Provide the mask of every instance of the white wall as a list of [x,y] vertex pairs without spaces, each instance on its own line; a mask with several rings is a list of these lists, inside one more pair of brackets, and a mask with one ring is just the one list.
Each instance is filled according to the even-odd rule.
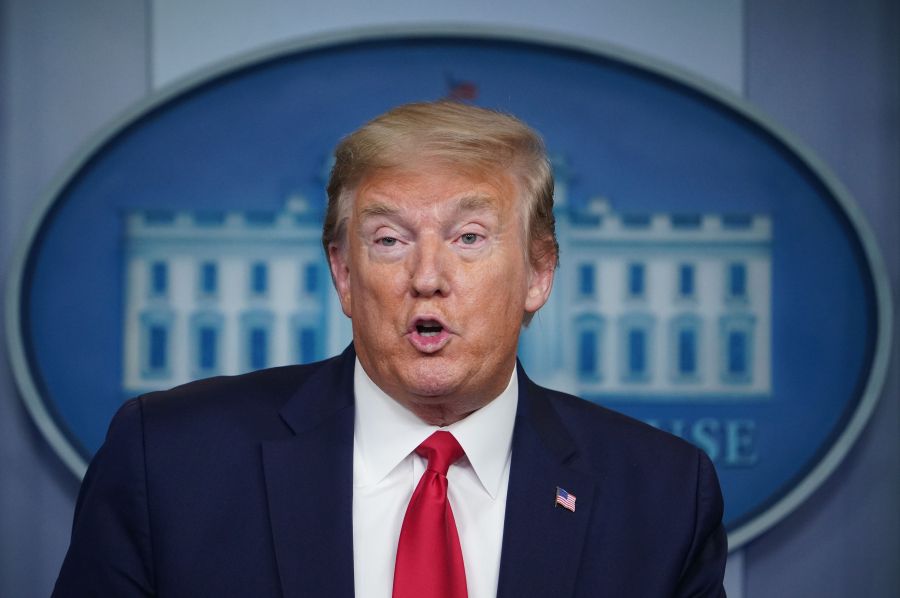
[[892,364],[878,405],[863,435],[838,469],[812,496],[785,521],[746,548],[746,597],[900,597],[900,353],[900,189],[900,4],[894,0],[864,0],[856,2],[804,0],[752,0],[747,2],[746,97],[814,150],[829,165],[854,196],[877,237],[892,285],[895,320]]
[[[0,279],[5,283],[13,252],[25,224],[50,182],[82,144],[114,115],[143,96],[148,89],[145,5],[142,0],[99,0],[67,2],[48,0],[1,0],[0,5]],[[9,370],[5,341],[0,344],[0,597],[48,596],[64,554],[78,485],[31,422],[19,398]],[[6,338],[4,321],[0,321],[0,337]]]
[[372,2],[368,0],[334,0],[330,2],[292,2],[285,0],[152,0],[152,77],[154,86],[163,85],[198,68],[270,44],[306,36],[363,27],[426,24],[451,24],[534,29],[613,43],[683,67],[738,92],[743,89],[743,2],[739,0],[567,0],[559,2],[536,0],[458,0],[437,2],[433,0],[392,0],[388,2]]

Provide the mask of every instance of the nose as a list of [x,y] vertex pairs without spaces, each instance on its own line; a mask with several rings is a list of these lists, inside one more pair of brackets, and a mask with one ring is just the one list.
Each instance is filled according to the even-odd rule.
[[416,250],[412,253],[410,269],[411,293],[417,297],[446,296],[449,292],[449,279],[445,254],[446,250],[439,239],[426,237],[419,240],[416,246]]

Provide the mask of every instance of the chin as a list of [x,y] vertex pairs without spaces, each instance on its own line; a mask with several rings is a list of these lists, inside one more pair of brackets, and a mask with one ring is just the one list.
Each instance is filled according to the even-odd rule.
[[466,376],[444,360],[426,358],[415,360],[419,363],[411,364],[404,368],[401,378],[405,382],[404,386],[412,394],[422,397],[432,397],[436,399],[456,393],[461,387]]

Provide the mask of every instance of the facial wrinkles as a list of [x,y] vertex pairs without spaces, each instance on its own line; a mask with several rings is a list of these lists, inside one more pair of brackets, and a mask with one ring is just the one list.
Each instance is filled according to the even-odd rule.
[[[432,217],[437,216],[444,198],[439,189],[431,189],[430,185],[406,181],[406,175],[421,171],[398,169],[376,171],[368,179],[363,179],[354,191],[344,191],[340,222],[345,225],[348,220],[355,220],[359,227],[368,216],[397,214],[399,210],[391,199],[396,196],[419,198],[419,208],[432,208]],[[524,240],[528,238],[527,229],[529,218],[527,202],[522,198],[522,177],[517,174],[509,176],[497,175],[450,164],[450,172],[461,179],[480,181],[476,186],[490,188],[489,194],[480,193],[460,194],[456,208],[459,212],[477,212],[482,209],[494,212],[500,218],[504,211],[499,209],[497,197],[513,198]],[[354,200],[364,195],[376,198],[374,203],[358,211],[358,202]],[[447,168],[445,164],[438,161],[432,164],[424,163],[422,170]]]
[[[468,413],[495,390],[492,381],[513,362],[530,270],[523,246],[523,210],[510,180],[467,179],[460,173],[446,172],[429,175],[418,173],[378,177],[361,186],[350,219],[348,253],[352,281],[350,297],[358,352],[365,363],[378,369],[372,378],[411,401],[446,413]],[[406,338],[413,318],[430,316],[444,321],[450,343],[429,356],[414,350]],[[376,240],[387,236],[399,239],[396,245],[377,245]],[[466,232],[479,236],[471,246],[460,238]]]
[[[396,255],[401,252],[378,252],[374,242],[376,237],[383,236],[402,237],[402,242],[417,246],[417,253],[428,252],[430,256],[422,256],[435,262],[427,266],[441,271],[442,252],[432,247],[444,241],[454,242],[454,235],[470,232],[487,236],[483,247],[476,250],[465,250],[458,252],[461,259],[448,272],[473,270],[481,267],[479,263],[496,250],[514,242],[510,237],[517,220],[524,220],[521,209],[505,211],[499,208],[498,201],[491,196],[480,194],[464,194],[456,202],[426,201],[417,202],[412,208],[395,206],[392,196],[405,194],[416,196],[422,191],[407,184],[400,193],[381,193],[379,189],[361,189],[360,192],[368,192],[377,199],[361,209],[357,221],[357,240],[363,243],[374,265],[383,261],[389,262],[401,258]],[[528,264],[523,249],[517,246],[509,249],[522,254],[523,263]],[[407,261],[412,262],[416,252],[405,250]],[[518,214],[520,218],[504,218],[507,213]],[[416,268],[414,263],[409,265],[410,271]]]
[[[370,249],[378,236],[402,237],[403,242],[414,244],[430,236],[441,241],[456,242],[458,236],[467,233],[475,233],[480,239],[485,238],[484,246],[488,247],[503,239],[506,227],[494,200],[488,197],[465,195],[454,202],[455,209],[448,208],[445,204],[423,200],[412,206],[397,207],[390,199],[376,201],[360,210],[356,233]],[[478,257],[474,245],[466,252],[460,252],[461,257]]]
[[[417,277],[434,286],[441,287],[452,281],[454,287],[467,282],[478,283],[463,275],[465,271],[478,267],[477,262],[486,258],[497,246],[505,241],[507,223],[502,220],[495,198],[484,194],[466,194],[454,201],[446,202],[425,200],[410,206],[397,206],[391,196],[404,194],[381,194],[377,188],[369,191],[376,200],[360,209],[360,233],[374,261],[390,261],[403,258],[407,263],[407,274],[413,281]],[[457,261],[445,254],[444,244],[458,242],[457,236],[469,231],[486,239],[478,241],[485,245],[477,249],[460,248]],[[382,235],[402,237],[401,242],[410,246],[397,251],[400,257],[379,255],[373,240]],[[407,187],[401,190],[414,197],[429,194],[419,189]],[[470,301],[473,294],[460,289],[459,301]],[[422,297],[419,302],[437,302],[441,297]],[[451,293],[451,288],[447,288],[435,294]]]

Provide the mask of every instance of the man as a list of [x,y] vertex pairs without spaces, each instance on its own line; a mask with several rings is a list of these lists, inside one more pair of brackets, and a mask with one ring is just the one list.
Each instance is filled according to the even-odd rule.
[[520,330],[548,299],[557,262],[550,169],[540,138],[520,121],[503,114],[451,102],[404,105],[374,120],[340,142],[329,186],[323,241],[342,308],[353,324],[353,343],[341,356],[319,363],[202,381],[130,401],[120,410],[86,476],[76,509],[72,543],[55,590],[57,596],[453,596],[721,596],[726,547],[719,486],[710,460],[690,444],[580,399],[538,387],[527,378],[515,358]]

